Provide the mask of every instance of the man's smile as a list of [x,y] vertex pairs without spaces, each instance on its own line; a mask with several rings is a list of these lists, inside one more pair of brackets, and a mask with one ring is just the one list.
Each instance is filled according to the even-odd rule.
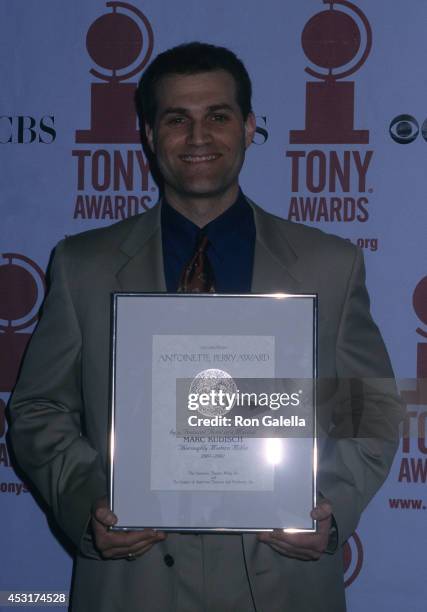
[[194,164],[214,161],[220,158],[222,156],[219,154],[210,154],[200,155],[188,154],[179,156],[181,160],[187,163]]

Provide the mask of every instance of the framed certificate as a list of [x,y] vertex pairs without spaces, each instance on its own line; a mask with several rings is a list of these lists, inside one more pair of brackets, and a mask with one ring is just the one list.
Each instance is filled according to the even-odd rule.
[[315,381],[317,373],[317,295],[261,294],[246,295],[115,293],[113,297],[110,444],[110,504],[118,519],[115,529],[135,530],[147,527],[177,532],[251,532],[281,529],[313,532],[317,526],[309,514],[316,503],[316,396]]

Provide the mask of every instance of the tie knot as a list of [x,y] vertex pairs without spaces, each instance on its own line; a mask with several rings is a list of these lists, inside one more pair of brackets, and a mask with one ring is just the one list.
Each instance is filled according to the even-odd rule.
[[214,274],[207,255],[206,250],[209,244],[208,236],[201,232],[198,237],[195,250],[191,259],[184,267],[181,276],[177,291],[182,292],[206,293],[215,292]]
[[209,240],[206,234],[202,233],[201,233],[198,238],[196,248],[196,252],[200,253],[204,252],[207,248],[209,244]]

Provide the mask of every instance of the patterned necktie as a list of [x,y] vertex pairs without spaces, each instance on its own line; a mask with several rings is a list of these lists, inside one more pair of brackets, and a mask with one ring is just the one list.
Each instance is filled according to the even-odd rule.
[[181,276],[177,291],[189,293],[215,293],[215,287],[214,274],[206,252],[209,242],[207,235],[200,234],[196,247],[195,252],[191,259],[184,267]]

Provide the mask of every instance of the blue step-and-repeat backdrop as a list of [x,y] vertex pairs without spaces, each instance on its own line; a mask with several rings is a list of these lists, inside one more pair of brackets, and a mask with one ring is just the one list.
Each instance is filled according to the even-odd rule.
[[243,59],[253,79],[257,131],[240,181],[246,193],[267,210],[293,221],[306,223],[351,240],[364,250],[373,314],[382,331],[398,378],[407,411],[401,444],[389,477],[370,505],[345,550],[345,574],[348,611],[426,612],[427,606],[426,553],[427,401],[423,379],[427,379],[427,155],[426,2],[368,1],[281,0],[232,2],[225,0],[135,0],[131,1],[1,0],[0,31],[0,180],[1,184],[0,303],[0,590],[68,592],[73,564],[52,525],[16,470],[6,441],[6,405],[45,293],[45,269],[53,246],[66,235],[106,225],[147,210],[157,201],[157,189],[141,146],[133,103],[134,88],[147,63],[158,52],[185,41],[201,40],[230,47]]

